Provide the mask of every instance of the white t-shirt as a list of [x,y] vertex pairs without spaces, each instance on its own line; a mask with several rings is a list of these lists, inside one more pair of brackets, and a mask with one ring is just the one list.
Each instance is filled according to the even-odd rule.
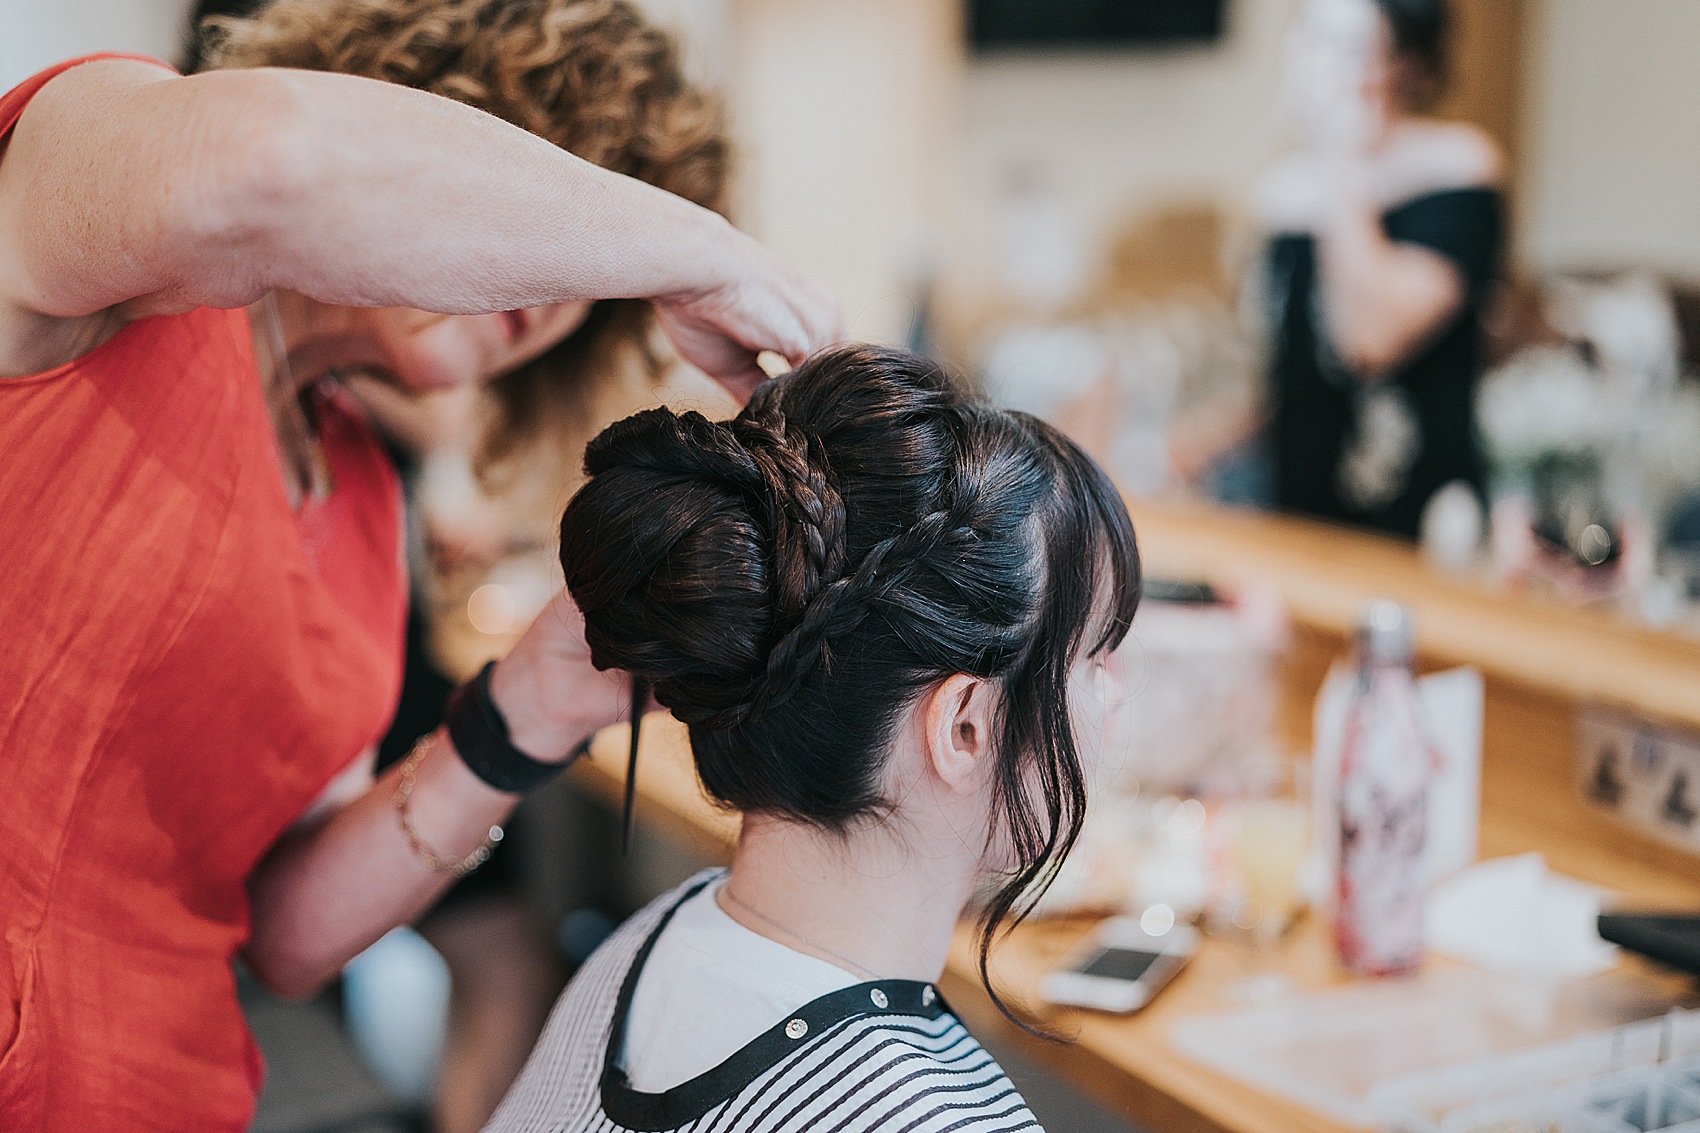
[[724,882],[722,877],[683,903],[660,935],[636,983],[627,1020],[624,1067],[633,1089],[653,1093],[666,1091],[714,1067],[800,1007],[824,995],[859,983],[860,978],[837,966],[789,948],[740,925],[720,907],[716,895]]

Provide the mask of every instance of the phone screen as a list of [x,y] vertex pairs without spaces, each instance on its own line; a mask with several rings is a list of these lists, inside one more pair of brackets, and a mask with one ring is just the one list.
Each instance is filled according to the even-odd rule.
[[1137,981],[1162,954],[1158,953],[1111,947],[1102,951],[1079,971],[1084,975],[1107,979]]
[[1141,599],[1187,605],[1214,605],[1222,602],[1218,593],[1208,582],[1153,578],[1142,581]]

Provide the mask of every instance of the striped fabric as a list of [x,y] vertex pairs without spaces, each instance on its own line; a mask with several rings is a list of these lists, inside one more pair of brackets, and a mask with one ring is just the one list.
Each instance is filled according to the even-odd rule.
[[854,985],[807,1003],[713,1069],[664,1093],[632,1091],[618,1065],[626,1014],[637,977],[655,941],[678,906],[719,874],[710,870],[652,903],[629,920],[590,958],[563,994],[524,1072],[491,1121],[484,1133],[615,1133],[677,1130],[698,1133],[1004,1133],[1041,1130],[1024,1101],[992,1057],[974,1040],[929,984],[889,979]]

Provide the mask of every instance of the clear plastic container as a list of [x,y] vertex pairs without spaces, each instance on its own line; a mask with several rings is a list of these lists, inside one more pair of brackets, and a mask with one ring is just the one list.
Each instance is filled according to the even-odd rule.
[[[1700,1133],[1700,1011],[1678,1011],[1660,1018],[1460,1067],[1444,1083],[1442,1074],[1420,1074],[1382,1089],[1373,1101],[1390,1127],[1402,1133],[1488,1133],[1525,1127],[1543,1130],[1612,1133]],[[1476,1097],[1468,1100],[1458,1097],[1461,1073],[1474,1079]]]
[[1269,1006],[1184,1019],[1176,1023],[1170,1036],[1179,1051],[1251,1086],[1285,1097],[1350,1125],[1417,1133],[1626,1133],[1652,1129],[1700,1132],[1700,1011],[1671,1009],[1675,1001],[1618,972],[1557,983],[1518,980],[1463,968],[1440,968],[1403,978],[1293,995]]
[[[1700,1060],[1687,1060],[1583,1076],[1580,1080],[1452,1106],[1429,1107],[1387,1116],[1384,1123],[1398,1133],[1511,1133],[1522,1130],[1549,1133],[1700,1133],[1700,1093],[1690,1084],[1700,1072]],[[1504,1085],[1491,1077],[1494,1067],[1486,1063],[1476,1068],[1483,1076],[1483,1089],[1498,1091]],[[1404,1084],[1420,1091],[1421,1081]]]

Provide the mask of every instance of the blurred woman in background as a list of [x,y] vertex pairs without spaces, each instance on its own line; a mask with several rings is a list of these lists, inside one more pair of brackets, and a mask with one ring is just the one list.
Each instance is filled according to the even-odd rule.
[[1304,147],[1271,170],[1260,187],[1257,206],[1271,236],[1265,284],[1271,332],[1273,498],[1280,508],[1415,538],[1428,500],[1448,483],[1461,482],[1481,497],[1484,473],[1474,429],[1474,397],[1482,366],[1483,313],[1500,260],[1502,159],[1493,142],[1477,127],[1423,117],[1444,83],[1448,16],[1445,0],[1309,0],[1289,43],[1287,90],[1304,132]]

